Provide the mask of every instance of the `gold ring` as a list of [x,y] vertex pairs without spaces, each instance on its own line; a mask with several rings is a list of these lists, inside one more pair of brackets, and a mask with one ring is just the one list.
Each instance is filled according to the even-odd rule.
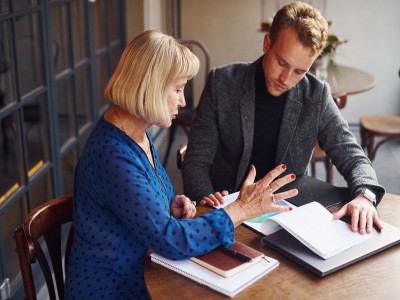
[[272,202],[273,202],[277,201],[275,199],[275,195],[273,194],[271,194]]
[[271,194],[273,193],[273,191],[270,185],[268,185],[268,188]]

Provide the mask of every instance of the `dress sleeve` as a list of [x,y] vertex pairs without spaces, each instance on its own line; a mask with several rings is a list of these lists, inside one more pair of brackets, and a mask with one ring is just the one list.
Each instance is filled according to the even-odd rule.
[[105,203],[112,211],[127,227],[141,244],[171,259],[181,259],[205,253],[222,244],[229,246],[234,242],[234,227],[231,220],[224,210],[216,210],[196,219],[177,219],[170,215],[170,203],[173,197],[172,191],[166,173],[158,174],[149,166],[147,159],[140,152],[135,153],[114,149],[104,165],[104,172],[108,172],[108,176],[104,178],[103,182],[99,182],[99,186],[103,187],[101,193]]

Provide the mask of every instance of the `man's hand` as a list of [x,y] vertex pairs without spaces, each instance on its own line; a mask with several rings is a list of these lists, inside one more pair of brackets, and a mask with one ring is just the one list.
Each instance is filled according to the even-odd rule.
[[224,202],[223,196],[225,196],[229,194],[229,192],[225,190],[221,192],[217,192],[213,194],[209,194],[209,195],[202,198],[199,203],[200,205],[217,206],[222,205]]
[[171,215],[176,218],[194,218],[194,217],[196,213],[196,208],[194,202],[184,195],[176,195],[171,203],[170,210],[171,208]]
[[381,223],[376,209],[370,201],[365,198],[361,195],[358,195],[357,197],[347,204],[342,207],[338,212],[334,213],[334,219],[339,219],[346,215],[351,215],[351,228],[353,232],[359,232],[360,234],[371,233],[374,224],[378,231],[382,230],[383,226]]

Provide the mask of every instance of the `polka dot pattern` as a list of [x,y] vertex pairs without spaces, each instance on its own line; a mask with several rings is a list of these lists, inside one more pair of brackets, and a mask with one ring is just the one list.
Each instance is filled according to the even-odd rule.
[[155,166],[154,170],[142,149],[125,134],[102,118],[95,127],[85,146],[75,171],[74,194],[74,238],[69,264],[67,268],[66,289],[66,299],[148,299],[144,278],[144,261],[149,248],[162,255],[174,260],[183,259],[205,253],[222,244],[229,246],[234,242],[234,229],[231,220],[223,209],[213,211],[199,218],[193,219],[176,219],[170,215],[170,204],[174,196],[172,186],[152,144]]

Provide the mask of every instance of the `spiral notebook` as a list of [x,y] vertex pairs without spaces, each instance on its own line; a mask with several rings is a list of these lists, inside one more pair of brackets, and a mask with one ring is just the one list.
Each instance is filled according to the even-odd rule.
[[162,256],[155,253],[150,254],[152,261],[195,281],[227,296],[233,297],[240,292],[253,283],[258,280],[278,266],[279,262],[273,258],[267,257],[250,267],[238,273],[227,278],[219,275],[207,269],[188,259],[176,261],[170,260]]

